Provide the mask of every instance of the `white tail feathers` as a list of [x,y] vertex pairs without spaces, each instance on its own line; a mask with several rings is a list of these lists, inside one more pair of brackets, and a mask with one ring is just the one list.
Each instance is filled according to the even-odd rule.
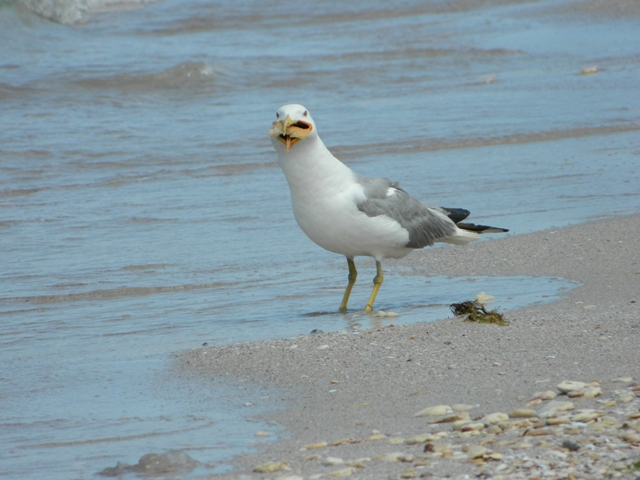
[[456,228],[456,234],[443,238],[437,241],[440,242],[449,243],[459,245],[465,245],[473,241],[479,240],[480,236],[478,233],[458,228]]

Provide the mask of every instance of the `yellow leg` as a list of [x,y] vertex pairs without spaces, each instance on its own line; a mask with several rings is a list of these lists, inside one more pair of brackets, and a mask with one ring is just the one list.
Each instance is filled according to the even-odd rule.
[[339,309],[342,313],[347,311],[347,305],[353,285],[355,284],[357,276],[357,271],[353,259],[347,257],[348,266],[349,270],[348,279],[348,283]]
[[378,292],[384,280],[384,278],[380,262],[376,260],[377,273],[373,280],[374,285],[369,301],[364,310],[365,312],[369,313],[373,311],[373,305],[376,298]]

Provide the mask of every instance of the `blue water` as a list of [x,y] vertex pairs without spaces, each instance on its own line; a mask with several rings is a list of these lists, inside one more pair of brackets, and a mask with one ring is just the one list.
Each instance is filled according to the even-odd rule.
[[[419,199],[440,205],[469,208],[475,221],[506,227],[514,235],[640,211],[638,14],[635,10],[616,17],[614,7],[552,1],[470,4],[462,2],[323,2],[301,11],[279,2],[217,2],[170,0],[144,4],[113,2],[105,12],[99,0],[18,0],[0,2],[0,377],[0,476],[4,478],[86,478],[118,461],[133,464],[145,453],[184,449],[203,464],[193,475],[223,471],[225,459],[251,449],[250,441],[271,441],[287,433],[253,419],[270,407],[268,395],[229,381],[225,384],[178,379],[170,373],[172,353],[200,346],[305,334],[314,329],[372,328],[390,321],[359,315],[358,308],[366,303],[374,270],[371,260],[358,260],[360,274],[347,315],[335,314],[346,280],[346,261],[313,245],[294,224],[287,187],[266,134],[277,108],[284,103],[301,102],[310,109],[327,146],[361,175],[390,177]],[[503,311],[554,300],[576,285],[563,279],[524,277],[423,277],[389,265],[376,307],[400,314],[392,323],[434,321],[449,316],[448,303],[469,299],[481,291],[499,295],[494,305]],[[253,438],[256,430],[272,431],[270,439]],[[581,69],[597,66],[594,75],[580,75]]]

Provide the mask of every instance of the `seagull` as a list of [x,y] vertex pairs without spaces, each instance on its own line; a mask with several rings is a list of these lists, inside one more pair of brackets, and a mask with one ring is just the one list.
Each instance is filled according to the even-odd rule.
[[369,256],[375,259],[377,273],[373,280],[373,289],[364,311],[370,313],[384,279],[381,263],[386,258],[401,258],[416,250],[442,242],[463,245],[480,238],[480,233],[503,233],[506,229],[462,222],[471,213],[466,209],[437,207],[421,203],[387,178],[368,178],[360,176],[331,154],[320,138],[314,121],[305,106],[290,103],[279,108],[269,130],[269,134],[290,189],[293,212],[298,225],[311,240],[324,249],[345,256],[348,264],[348,283],[339,310],[346,313],[349,298],[357,277],[354,256]]

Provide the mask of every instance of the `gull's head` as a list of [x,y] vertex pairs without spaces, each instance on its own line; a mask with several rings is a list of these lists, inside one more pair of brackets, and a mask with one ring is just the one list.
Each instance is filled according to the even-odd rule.
[[288,152],[294,144],[309,137],[312,133],[316,135],[316,129],[315,124],[308,111],[304,106],[296,104],[289,104],[279,108],[276,113],[276,119],[272,124],[269,130],[269,136],[282,142]]

